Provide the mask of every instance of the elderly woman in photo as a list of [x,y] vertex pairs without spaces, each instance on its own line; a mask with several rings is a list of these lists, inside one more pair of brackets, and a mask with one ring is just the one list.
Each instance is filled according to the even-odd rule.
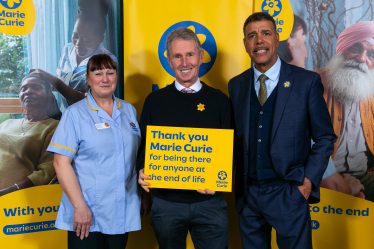
[[0,124],[0,196],[17,190],[35,186],[48,184],[55,175],[55,171],[53,165],[53,156],[49,154],[46,150],[58,124],[57,119],[61,118],[61,113],[57,107],[57,103],[54,97],[50,83],[37,71],[23,78],[20,88],[19,98],[25,114],[23,119],[9,119]]
[[64,191],[56,221],[55,227],[68,231],[68,248],[87,248],[91,249],[100,248],[125,248],[129,231],[140,230],[140,194],[137,184],[137,177],[135,166],[137,153],[140,142],[140,134],[135,107],[127,102],[119,99],[114,96],[117,80],[117,68],[115,63],[109,55],[101,54],[91,57],[87,65],[87,82],[90,87],[87,97],[66,109],[58,127],[47,150],[55,156],[54,164],[59,181]]

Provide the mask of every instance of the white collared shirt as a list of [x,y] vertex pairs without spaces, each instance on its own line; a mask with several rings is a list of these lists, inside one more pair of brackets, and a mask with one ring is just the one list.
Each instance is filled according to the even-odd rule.
[[185,88],[189,90],[193,90],[193,93],[195,93],[199,91],[202,87],[202,85],[199,79],[199,77],[196,82],[191,86],[188,88],[187,88],[183,86],[175,79],[175,86],[178,91],[182,91],[182,89],[186,89]]
[[[276,63],[268,70],[264,73],[268,78],[265,82],[266,87],[267,91],[267,97],[269,97],[272,92],[277,85],[279,80],[280,75],[281,61],[279,57],[278,56]],[[261,74],[262,76],[262,73],[257,70],[253,64],[254,74],[254,78],[256,95],[258,96],[260,86],[260,82],[258,79]]]

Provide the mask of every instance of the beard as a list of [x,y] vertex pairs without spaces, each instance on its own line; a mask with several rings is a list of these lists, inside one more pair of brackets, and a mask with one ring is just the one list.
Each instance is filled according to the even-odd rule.
[[367,101],[373,98],[374,92],[374,70],[369,70],[366,63],[360,63],[353,59],[349,60],[345,60],[342,53],[341,53],[334,56],[329,62],[327,66],[327,77],[332,94],[341,102],[352,102]]

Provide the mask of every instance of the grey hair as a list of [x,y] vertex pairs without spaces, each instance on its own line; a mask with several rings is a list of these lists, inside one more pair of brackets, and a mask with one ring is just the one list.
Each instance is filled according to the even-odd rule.
[[201,44],[195,33],[191,30],[187,28],[179,28],[175,30],[174,30],[169,34],[167,38],[166,45],[167,57],[171,56],[170,55],[170,46],[172,41],[176,39],[191,40],[195,40],[196,45],[200,55],[202,48]]

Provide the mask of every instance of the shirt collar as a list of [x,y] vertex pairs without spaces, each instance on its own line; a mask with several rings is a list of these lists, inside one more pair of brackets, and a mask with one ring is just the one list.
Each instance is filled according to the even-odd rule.
[[[281,61],[279,57],[277,55],[277,60],[275,64],[269,69],[264,73],[268,78],[269,79],[272,81],[276,81],[279,76],[280,72],[281,65]],[[259,72],[255,67],[256,66],[253,66],[254,72],[254,77],[255,83],[258,81],[258,77],[263,74],[263,73]]]
[[[199,77],[196,82],[191,86],[188,88],[194,90],[194,92],[198,92],[202,87],[202,83],[200,82]],[[175,78],[175,86],[178,91],[180,91],[185,88],[187,87],[182,86]]]
[[[105,114],[109,116],[102,108],[99,108],[99,107],[91,94],[91,90],[89,90],[88,93],[86,100],[89,108],[94,111],[98,111],[98,115],[102,117],[105,117]],[[119,116],[119,112],[117,112],[117,108],[118,110],[121,106],[121,104],[117,98],[116,98],[113,93],[114,104],[113,107],[112,119],[114,119],[114,120]]]
[[92,55],[100,54],[104,53],[105,51],[105,47],[104,49],[103,43],[101,43],[96,51],[90,56],[82,61],[78,66],[77,63],[76,56],[77,56],[75,48],[73,44],[73,48],[69,55],[69,59],[73,68],[75,68],[79,66],[86,66],[88,62]]

